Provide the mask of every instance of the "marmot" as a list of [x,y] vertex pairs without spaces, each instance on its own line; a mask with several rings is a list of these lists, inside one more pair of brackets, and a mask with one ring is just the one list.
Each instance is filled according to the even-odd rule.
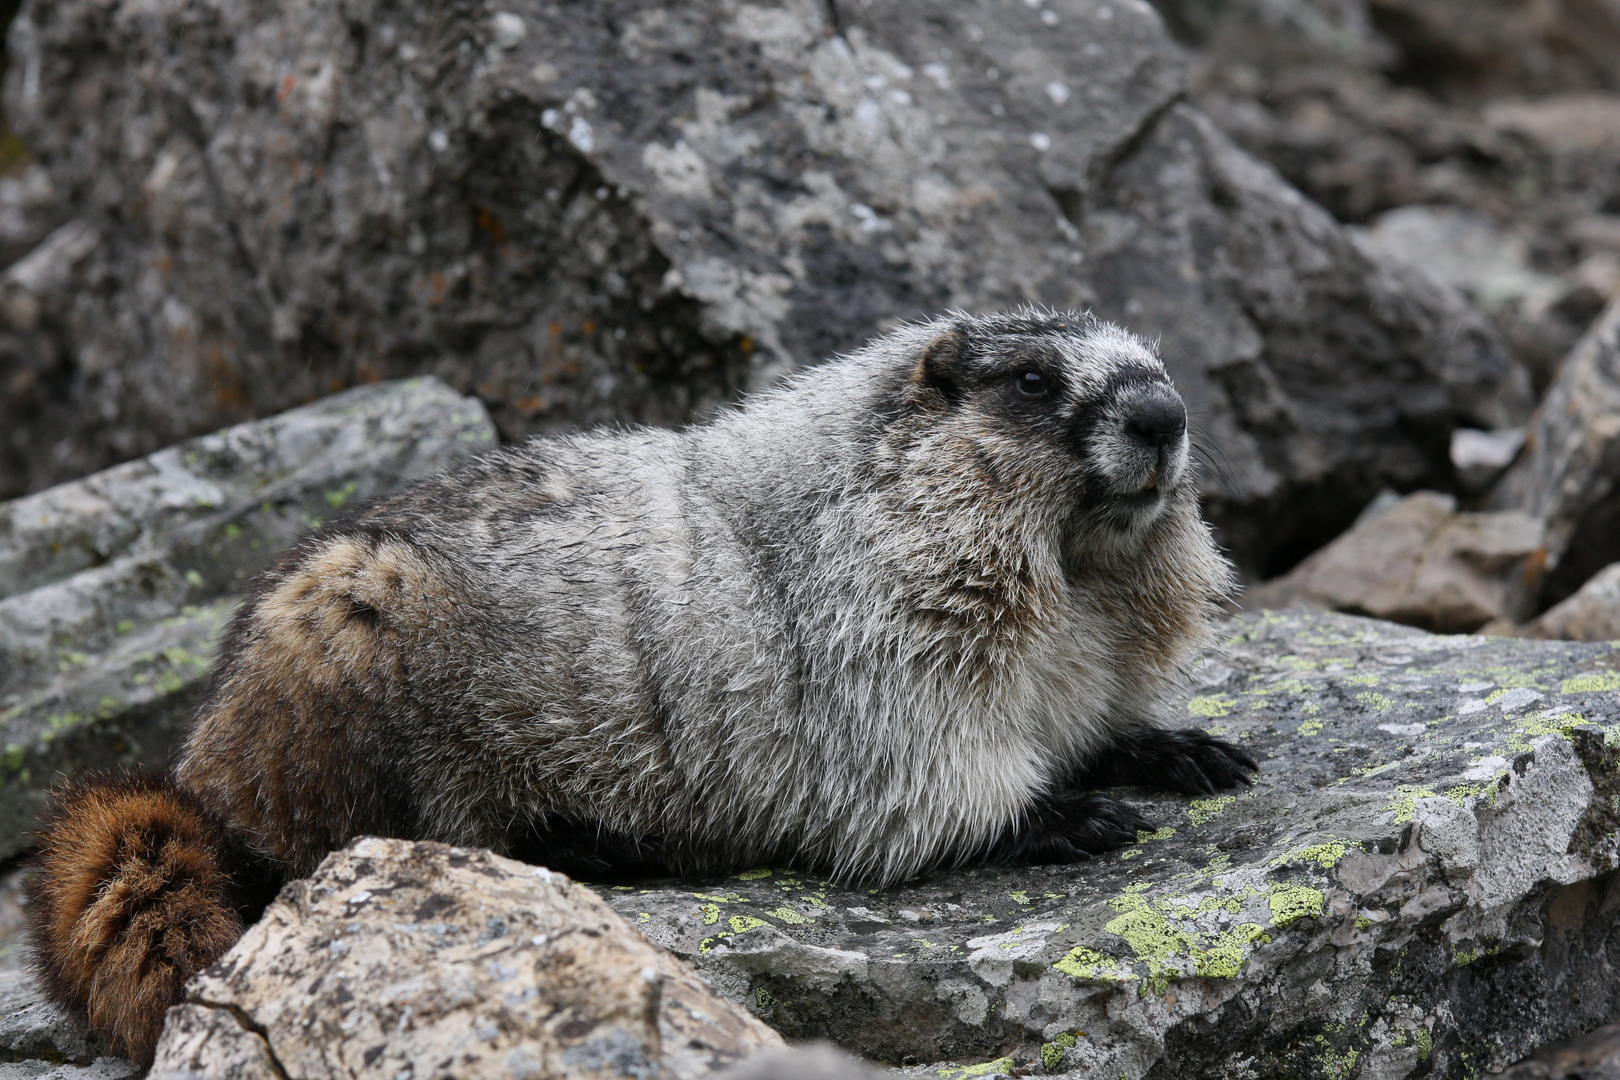
[[44,985],[136,1060],[146,1060],[186,978],[222,953],[280,880],[309,873],[327,852],[364,833],[475,845],[576,871],[710,873],[776,862],[876,886],[961,863],[1077,860],[1133,840],[1146,820],[1094,788],[1126,783],[1196,795],[1244,782],[1256,765],[1242,750],[1202,732],[1157,727],[1159,709],[1203,650],[1233,578],[1198,511],[1183,405],[1154,350],[1135,335],[1083,313],[952,316],[902,328],[853,354],[804,371],[711,422],[681,431],[636,429],[533,440],[414,486],[320,530],[262,574],[232,626],[172,777],[92,781],[63,789],[42,832],[30,913]]

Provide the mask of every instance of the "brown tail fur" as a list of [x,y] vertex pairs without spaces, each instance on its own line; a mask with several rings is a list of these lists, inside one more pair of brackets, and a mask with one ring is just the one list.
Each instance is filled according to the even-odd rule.
[[243,927],[238,907],[240,888],[231,876],[233,844],[220,824],[193,797],[163,778],[124,777],[73,783],[59,790],[38,836],[40,848],[28,886],[30,928],[37,972],[48,995],[86,1017],[92,1029],[109,1038],[115,1049],[143,1066],[150,1063],[167,1008],[181,1000],[183,985],[191,975],[214,961],[238,939]]

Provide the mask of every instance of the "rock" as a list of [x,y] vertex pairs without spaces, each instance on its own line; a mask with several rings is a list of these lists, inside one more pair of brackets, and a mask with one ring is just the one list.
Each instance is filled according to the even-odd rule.
[[721,1074],[722,1080],[879,1080],[883,1073],[823,1043],[816,1046],[764,1052]]
[[30,279],[65,283],[18,294],[10,325],[23,369],[64,373],[0,423],[13,428],[32,487],[364,376],[431,371],[485,399],[505,436],[601,421],[685,422],[791,368],[855,346],[897,320],[952,307],[1089,306],[1157,337],[1226,472],[1211,477],[1212,509],[1234,551],[1257,572],[1273,573],[1336,533],[1380,487],[1450,486],[1445,440],[1452,426],[1513,427],[1528,409],[1527,385],[1486,324],[1451,292],[1366,255],[1333,222],[1184,105],[1185,61],[1147,4],[1063,0],[1012,8],[964,0],[762,6],[719,0],[653,9],[628,1],[562,6],[519,0],[485,12],[318,0],[283,8],[168,0],[109,10],[100,0],[33,0],[16,20],[7,104],[72,213]]
[[1364,233],[1366,242],[1384,256],[1429,269],[1488,311],[1555,287],[1552,278],[1533,269],[1527,238],[1511,233],[1483,215],[1456,207],[1414,205],[1396,208],[1379,215]]
[[1493,509],[1522,511],[1546,522],[1548,562],[1544,599],[1553,602],[1568,596],[1603,567],[1620,560],[1620,493],[1614,480],[1620,476],[1620,299],[1614,300],[1572,353],[1530,423],[1526,449],[1493,489],[1488,503]]
[[187,1004],[170,1013],[151,1074],[243,1078],[395,1077],[400,1075],[511,1076],[557,1078],[616,1076],[684,1078],[710,1076],[762,1049],[781,1048],[781,1038],[747,1013],[719,998],[685,965],[644,939],[589,889],[545,870],[479,851],[370,837],[328,857],[311,878],[291,883],[235,947],[187,985]]
[[1518,631],[1525,637],[1594,641],[1610,641],[1620,639],[1620,562],[1604,568],[1582,585],[1577,591],[1530,622]]
[[1379,617],[1442,632],[1470,632],[1496,619],[1521,620],[1532,613],[1545,554],[1543,529],[1536,519],[1517,511],[1482,513],[1458,512],[1453,496],[1421,491],[1400,500],[1380,514],[1368,517],[1284,576],[1246,590],[1241,602],[1248,609],[1304,604]]
[[1606,0],[1555,0],[1549,4],[1515,0],[1366,0],[1375,24],[1402,56],[1395,68],[1399,76],[1451,99],[1472,100],[1505,94],[1543,95],[1574,90],[1620,90],[1620,12]]
[[1143,809],[1161,827],[1132,847],[1079,865],[939,873],[881,893],[838,887],[786,869],[764,867],[718,882],[608,888],[612,906],[790,1039],[821,1037],[869,1057],[923,1061],[987,1062],[976,1075],[1012,1070],[1018,1058],[1071,1077],[1248,1078],[1453,1076],[1506,1066],[1546,1042],[1606,1023],[1620,1007],[1608,956],[1620,893],[1615,892],[1620,765],[1604,734],[1620,722],[1620,658],[1609,645],[1433,636],[1408,628],[1341,615],[1297,611],[1243,616],[1180,718],[1237,739],[1264,763],[1255,788],[1206,799],[1157,798]]
[[14,867],[0,874],[0,1080],[20,1080],[49,1077],[53,1080],[120,1080],[138,1073],[128,1062],[110,1056],[110,1047],[89,1034],[80,1020],[45,1000],[28,969],[28,948],[25,938],[23,910],[20,902],[19,871]]
[[19,852],[49,784],[87,768],[160,761],[187,721],[217,638],[247,580],[278,553],[347,505],[390,491],[404,482],[446,468],[493,444],[495,435],[482,405],[428,378],[354,389],[290,412],[200,438],[69,484],[0,505],[0,833],[0,859]]
[[1612,1024],[1544,1048],[1528,1058],[1499,1073],[1491,1074],[1486,1080],[1620,1080],[1620,1024]]
[[1451,460],[1457,470],[1459,479],[1465,488],[1476,491],[1489,487],[1513,461],[1525,444],[1526,434],[1523,428],[1512,428],[1486,432],[1460,427],[1453,432],[1451,443]]

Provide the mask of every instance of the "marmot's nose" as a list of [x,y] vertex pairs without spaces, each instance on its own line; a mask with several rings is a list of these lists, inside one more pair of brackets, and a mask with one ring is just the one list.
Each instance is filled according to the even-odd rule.
[[1186,427],[1186,415],[1183,403],[1175,392],[1167,388],[1153,390],[1130,402],[1123,426],[1124,433],[1134,442],[1147,449],[1161,450],[1180,438]]

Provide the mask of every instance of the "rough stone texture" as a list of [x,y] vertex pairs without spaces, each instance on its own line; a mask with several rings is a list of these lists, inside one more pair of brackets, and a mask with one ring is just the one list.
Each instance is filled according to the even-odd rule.
[[1142,1],[1056,0],[1032,6],[970,0],[762,6],[723,0],[656,8],[634,3],[402,5],[378,0],[104,2],[28,2],[13,30],[7,105],[75,216],[31,255],[30,283],[0,284],[0,315],[13,331],[0,359],[14,388],[4,415],[32,485],[372,373],[431,370],[488,401],[504,434],[610,419],[679,422],[782,370],[856,345],[894,320],[953,306],[1090,305],[1159,338],[1205,437],[1227,466],[1211,478],[1211,508],[1237,553],[1258,572],[1289,563],[1339,530],[1380,487],[1449,486],[1446,441],[1452,426],[1511,427],[1528,407],[1525,383],[1483,321],[1446,288],[1368,257],[1326,216],[1183,105],[1184,60]]
[[427,378],[358,388],[276,417],[231,428],[0,507],[0,841],[0,859],[20,851],[46,789],[65,773],[126,763],[160,761],[188,718],[215,643],[245,581],[279,552],[342,508],[458,462],[494,443],[495,433],[481,404]]
[[789,1038],[820,1036],[872,1057],[985,1062],[984,1073],[1015,1067],[1076,1077],[1193,1078],[1465,1077],[1515,1061],[1546,1041],[1604,1024],[1620,1009],[1615,922],[1620,882],[1614,875],[1620,767],[1605,737],[1620,730],[1620,656],[1607,645],[1441,636],[1347,616],[1296,611],[1243,617],[1184,715],[1243,742],[1264,764],[1254,790],[1189,803],[1164,797],[1146,809],[1162,828],[1129,849],[1076,866],[964,872],[929,877],[884,893],[838,888],[775,868],[703,885],[609,888],[612,905]]
[[1522,510],[1547,523],[1548,570],[1544,596],[1553,602],[1567,596],[1603,567],[1620,559],[1620,445],[1620,299],[1616,299],[1573,351],[1530,422],[1526,449],[1493,489],[1489,502],[1493,508]]
[[574,1078],[628,1076],[673,1080],[711,1075],[759,1050],[781,1047],[781,1039],[762,1023],[719,998],[685,965],[649,943],[589,889],[545,870],[478,851],[369,838],[329,857],[312,877],[291,884],[231,951],[187,985],[188,1007],[173,1013],[158,1046],[152,1075],[195,1073],[210,1077],[389,1078],[406,1075]]
[[110,1056],[107,1045],[88,1034],[82,1023],[58,1007],[45,1001],[27,969],[28,958],[17,870],[13,867],[0,875],[0,1080],[122,1080],[138,1073],[128,1062]]
[[1620,1024],[1603,1027],[1577,1037],[1551,1045],[1500,1073],[1492,1074],[1486,1080],[1620,1080]]
[[1369,513],[1354,527],[1280,578],[1246,590],[1240,601],[1249,609],[1305,604],[1388,619],[1441,632],[1470,632],[1494,620],[1520,621],[1530,615],[1540,588],[1545,533],[1538,521],[1522,512],[1458,513],[1454,497],[1419,491],[1375,515]]
[[1620,562],[1604,568],[1587,581],[1573,594],[1527,624],[1519,632],[1528,637],[1594,641],[1610,641],[1620,639]]

